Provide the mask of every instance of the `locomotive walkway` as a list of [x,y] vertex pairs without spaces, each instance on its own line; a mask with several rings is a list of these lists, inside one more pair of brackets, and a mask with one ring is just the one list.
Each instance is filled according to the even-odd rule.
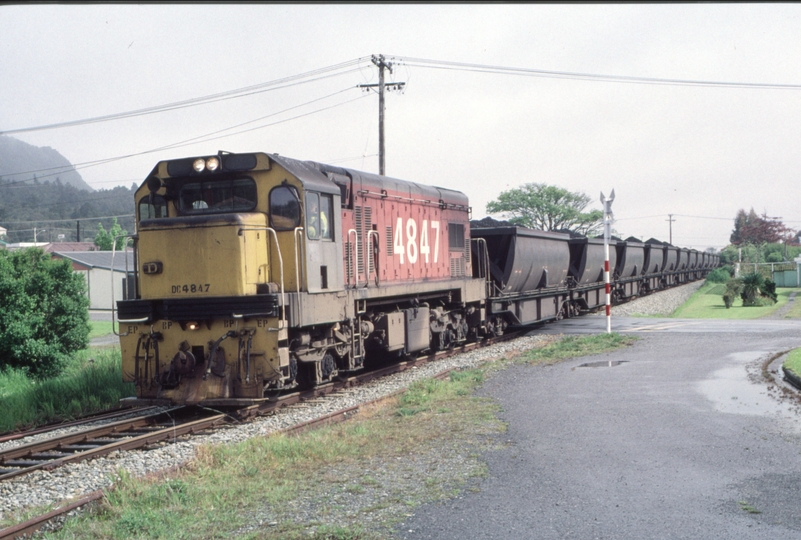
[[[423,506],[399,527],[399,536],[406,539],[509,538],[552,539],[583,538],[801,539],[801,418],[797,396],[771,377],[780,377],[781,352],[801,346],[801,322],[785,320],[723,321],[613,317],[613,331],[639,336],[635,345],[605,355],[574,359],[551,366],[516,366],[485,383],[482,392],[500,402],[509,431],[499,436],[498,449],[483,455],[489,467],[488,475],[460,497],[441,504]],[[605,330],[605,317],[583,317],[546,325],[539,333],[593,333]]]

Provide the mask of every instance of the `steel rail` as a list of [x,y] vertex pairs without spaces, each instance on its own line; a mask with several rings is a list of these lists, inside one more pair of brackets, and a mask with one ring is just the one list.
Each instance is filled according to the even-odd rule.
[[0,443],[6,442],[53,431],[64,428],[73,427],[98,421],[106,420],[117,417],[131,414],[135,412],[140,412],[145,409],[138,411],[132,406],[119,407],[120,408],[89,415],[85,416],[72,421],[50,424],[29,430],[0,435]]
[[[148,433],[141,433],[142,429],[147,429],[159,422],[159,418],[166,420],[164,412],[135,419],[122,421],[96,428],[89,429],[59,437],[16,447],[0,454],[0,481],[29,473],[39,469],[49,470],[68,463],[90,459],[108,454],[115,451],[136,449],[155,443],[204,430],[224,421],[227,415],[222,413],[199,419],[174,423],[170,426],[157,428]],[[101,439],[109,436],[123,439],[112,441]]]

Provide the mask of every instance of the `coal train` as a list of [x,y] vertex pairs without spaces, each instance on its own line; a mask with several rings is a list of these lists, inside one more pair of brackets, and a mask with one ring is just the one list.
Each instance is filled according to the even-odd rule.
[[[117,304],[124,380],[136,383],[137,402],[233,406],[257,403],[279,389],[314,386],[363,368],[366,361],[443,350],[465,342],[503,333],[505,329],[579,315],[605,305],[603,240],[508,226],[471,229],[469,199],[460,192],[273,154],[220,152],[216,155],[160,161],[135,193],[137,229],[134,239],[133,291]],[[610,254],[613,299],[620,301],[700,278],[719,264],[717,256],[660,242],[616,241]]]

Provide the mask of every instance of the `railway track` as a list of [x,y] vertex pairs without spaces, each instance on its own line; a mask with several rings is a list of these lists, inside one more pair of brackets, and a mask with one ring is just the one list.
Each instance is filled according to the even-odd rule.
[[[119,450],[127,450],[146,447],[163,441],[174,440],[180,436],[209,430],[235,418],[242,419],[266,415],[294,404],[315,403],[325,396],[339,393],[370,381],[423,366],[436,360],[460,354],[482,346],[515,338],[518,334],[507,334],[484,344],[473,343],[438,353],[407,360],[372,371],[339,380],[308,391],[289,393],[268,402],[224,413],[193,407],[184,407],[172,411],[129,419],[35,443],[24,444],[0,454],[0,481],[41,469],[52,469],[65,464],[100,456]],[[75,509],[102,498],[103,491],[99,490],[48,513],[7,529],[0,531],[0,540],[11,539],[40,529],[47,523]],[[343,421],[357,413],[362,405],[350,406],[278,430],[285,433],[299,432],[323,425]],[[444,369],[435,376],[445,377],[452,369]],[[386,399],[386,394],[377,399]],[[193,417],[193,413],[204,418]]]
[[171,411],[156,413],[118,421],[10,448],[0,453],[0,481],[26,474],[40,469],[49,470],[67,463],[89,459],[105,455],[115,451],[142,448],[155,443],[206,430],[225,421],[227,415],[223,413],[213,414],[203,410],[190,407],[183,407]]
[[137,409],[131,406],[127,406],[107,411],[84,416],[72,421],[53,423],[29,430],[11,432],[0,435],[0,443],[16,440],[59,430],[66,428],[83,425],[88,423],[108,420],[125,416],[138,412],[155,409],[155,407],[149,407]]

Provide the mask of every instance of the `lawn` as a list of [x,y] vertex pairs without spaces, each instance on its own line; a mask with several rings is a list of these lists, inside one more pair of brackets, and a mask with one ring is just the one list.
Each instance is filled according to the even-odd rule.
[[786,361],[784,362],[783,367],[793,372],[796,376],[801,377],[801,349],[796,349],[791,351]]
[[110,321],[90,321],[90,331],[89,338],[90,340],[96,337],[104,336],[113,333],[113,323]]
[[[671,317],[680,318],[745,319],[754,319],[768,316],[787,304],[791,292],[801,292],[801,289],[793,289],[785,288],[777,289],[778,300],[775,305],[759,307],[743,307],[740,298],[736,299],[733,306],[727,310],[723,302],[722,295],[725,289],[724,285],[706,283],[693,296],[673,313]],[[796,318],[801,316],[801,307],[794,308]],[[791,312],[784,316],[790,316]]]

